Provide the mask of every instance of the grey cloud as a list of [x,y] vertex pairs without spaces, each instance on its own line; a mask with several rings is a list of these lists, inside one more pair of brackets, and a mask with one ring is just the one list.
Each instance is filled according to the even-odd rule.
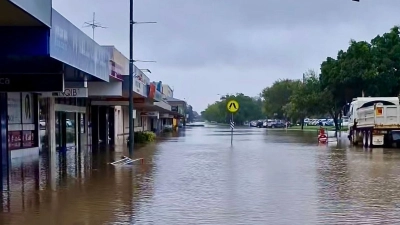
[[[309,68],[318,69],[322,61],[328,56],[335,56],[338,50],[346,48],[350,39],[369,40],[379,33],[385,32],[394,25],[400,23],[398,16],[399,0],[362,0],[358,3],[347,0],[135,0],[135,21],[158,21],[153,25],[135,25],[135,59],[156,60],[155,64],[138,64],[142,68],[148,68],[152,70],[151,78],[175,85],[177,97],[186,98],[199,110],[204,109],[211,99],[217,99],[216,94],[240,92],[250,95],[257,95],[262,89],[278,78],[300,78],[302,73]],[[113,44],[128,57],[128,43],[129,25],[128,21],[129,1],[83,0],[53,0],[54,7],[79,27],[85,21],[90,20],[92,12],[96,12],[98,21],[110,28],[96,30],[96,41],[102,44]],[[90,35],[91,29],[83,30]]]

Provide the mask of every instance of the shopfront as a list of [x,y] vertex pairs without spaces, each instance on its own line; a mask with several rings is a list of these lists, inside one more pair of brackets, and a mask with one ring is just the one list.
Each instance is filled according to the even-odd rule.
[[37,109],[37,95],[32,93],[22,92],[16,92],[14,93],[7,93],[7,116],[8,126],[7,135],[8,151],[16,150],[38,148],[38,142]]
[[[56,150],[62,150],[81,149],[87,146],[89,136],[88,133],[88,126],[89,116],[87,111],[88,107],[87,89],[83,88],[66,88],[64,92],[56,93],[43,93],[39,100],[40,111],[40,130],[41,150],[47,150],[50,146],[54,145]],[[54,97],[47,97],[50,95]],[[75,93],[72,95],[69,93]]]
[[0,93],[0,154],[1,163],[0,172],[0,190],[5,190],[2,188],[9,188],[9,176],[14,171],[10,171],[10,165],[24,156],[31,155],[38,155],[38,99],[37,94],[22,92],[14,92],[12,93]]
[[154,111],[152,112],[141,112],[140,115],[142,117],[142,121],[146,121],[146,123],[148,122],[150,126],[149,128],[150,130],[151,131],[156,133],[160,131],[159,116],[159,112]]

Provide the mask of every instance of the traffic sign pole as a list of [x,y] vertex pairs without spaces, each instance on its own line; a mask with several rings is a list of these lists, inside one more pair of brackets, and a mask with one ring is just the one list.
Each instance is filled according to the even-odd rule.
[[231,147],[233,144],[233,136],[234,122],[234,113],[236,113],[239,109],[239,104],[238,102],[234,100],[229,100],[227,104],[227,109],[231,114],[230,126],[231,130]]
[[233,113],[231,113],[231,147],[233,144],[233,134],[234,124]]

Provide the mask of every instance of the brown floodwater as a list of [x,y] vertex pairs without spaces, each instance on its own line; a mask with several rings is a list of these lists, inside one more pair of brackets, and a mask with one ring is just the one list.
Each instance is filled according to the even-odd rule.
[[128,154],[125,148],[76,152],[70,151],[50,156],[43,154],[39,156],[12,160],[8,191],[3,192],[0,217],[0,224],[5,225],[65,225],[138,224],[175,224],[179,225],[200,224],[247,224],[289,224],[400,224],[400,149],[367,149],[350,147],[345,134],[337,141],[332,138],[328,146],[316,144],[316,132],[272,130],[245,127],[236,129],[232,148],[230,144],[230,134],[226,127],[191,127],[177,134],[162,138],[159,142],[138,149],[131,158],[145,158],[145,164],[114,166],[108,164]]

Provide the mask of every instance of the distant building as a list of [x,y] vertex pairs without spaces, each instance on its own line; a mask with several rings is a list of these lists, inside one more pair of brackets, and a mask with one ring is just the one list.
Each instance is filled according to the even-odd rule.
[[173,96],[173,90],[169,85],[165,84],[163,84],[162,87],[162,93],[167,97],[168,97],[172,98]]

